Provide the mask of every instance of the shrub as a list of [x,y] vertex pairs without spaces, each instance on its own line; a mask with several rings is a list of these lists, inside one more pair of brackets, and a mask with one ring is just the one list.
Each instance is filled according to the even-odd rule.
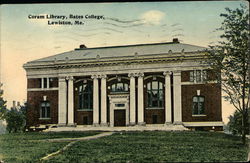
[[[233,116],[231,115],[230,114],[228,126],[230,132],[234,135],[241,135],[243,127],[242,126],[242,115],[239,111],[235,111]],[[247,133],[245,134],[249,134],[249,130],[250,128],[248,123],[247,126],[247,130],[246,128]]]
[[16,132],[20,132],[25,130],[25,114],[22,109],[11,108],[11,110],[6,113],[6,119],[7,125],[6,129],[9,133],[14,132],[14,133]]

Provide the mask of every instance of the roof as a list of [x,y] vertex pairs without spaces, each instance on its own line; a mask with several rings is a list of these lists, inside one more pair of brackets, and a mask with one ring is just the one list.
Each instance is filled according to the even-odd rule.
[[26,64],[32,63],[43,62],[66,60],[84,60],[93,59],[100,56],[100,59],[105,58],[125,57],[134,56],[135,56],[136,53],[138,56],[144,55],[165,54],[170,52],[171,50],[171,53],[192,52],[194,52],[203,51],[207,49],[204,47],[187,44],[170,42],[166,42],[168,43],[162,43],[144,44],[130,45],[120,46],[98,47],[92,48],[88,48],[74,49],[76,50],[66,52],[51,56],[32,61],[31,61]]

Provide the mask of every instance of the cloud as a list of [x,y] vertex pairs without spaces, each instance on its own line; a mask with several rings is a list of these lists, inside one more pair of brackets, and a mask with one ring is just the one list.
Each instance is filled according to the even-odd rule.
[[162,12],[157,10],[151,10],[149,11],[148,11],[144,13],[141,15],[141,19],[142,19],[144,23],[148,24],[152,24],[155,25],[160,24],[161,20],[164,18],[165,14],[165,13]]

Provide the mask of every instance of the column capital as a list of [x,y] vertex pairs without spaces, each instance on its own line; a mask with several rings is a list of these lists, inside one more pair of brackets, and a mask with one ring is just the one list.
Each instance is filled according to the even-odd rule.
[[130,77],[136,77],[136,73],[130,73],[129,72],[128,77],[132,78]]
[[67,75],[66,80],[70,80],[73,81],[74,79],[74,77],[72,76],[68,76]]
[[99,75],[99,78],[104,79],[108,78],[107,77],[107,75],[106,74],[103,74]]
[[99,77],[99,75],[95,74],[90,77],[93,79],[98,79]]
[[58,81],[61,82],[65,82],[66,78],[65,76],[60,76],[59,78],[58,76]]
[[173,72],[171,71],[164,71],[163,74],[165,76],[169,76],[173,74]]
[[141,79],[144,75],[144,73],[142,72],[138,72],[140,73],[137,73],[138,78],[140,78],[141,76]]
[[175,70],[174,72],[173,70],[173,75],[176,76],[180,76],[181,74],[181,70]]

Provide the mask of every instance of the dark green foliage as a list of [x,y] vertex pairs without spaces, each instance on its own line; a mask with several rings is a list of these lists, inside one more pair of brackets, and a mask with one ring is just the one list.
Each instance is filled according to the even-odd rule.
[[[235,111],[233,117],[232,114],[229,118],[229,120],[228,127],[230,132],[235,135],[241,135],[242,131],[242,115],[239,111]],[[249,134],[250,130],[249,123],[247,123],[246,130],[246,134]]]
[[23,110],[25,109],[20,109],[20,110],[15,108],[11,108],[11,110],[9,111],[7,111],[5,118],[7,123],[7,127],[6,128],[9,133],[14,132],[14,133],[16,132],[20,132],[25,130],[25,121],[26,123],[25,118],[26,120],[25,112]]
[[3,98],[3,93],[4,93],[1,87],[2,87],[2,83],[0,83],[0,120],[3,120],[7,111],[6,106],[6,102]]

